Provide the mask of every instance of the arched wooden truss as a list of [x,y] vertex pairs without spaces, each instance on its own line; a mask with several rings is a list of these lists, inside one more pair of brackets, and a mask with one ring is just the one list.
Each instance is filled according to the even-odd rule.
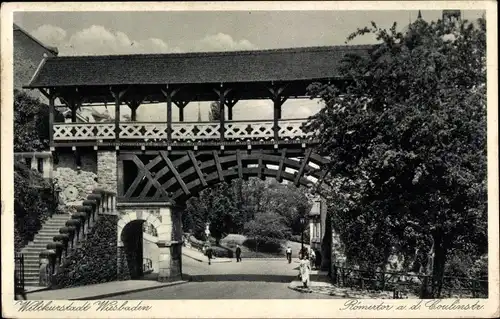
[[137,202],[145,202],[168,201],[181,204],[191,196],[196,196],[199,191],[218,183],[238,178],[257,177],[263,179],[270,177],[280,181],[286,180],[293,183],[297,186],[313,187],[313,191],[318,192],[327,173],[326,167],[329,161],[316,153],[311,148],[297,149],[288,149],[284,148],[280,150],[234,150],[230,152],[210,151],[196,153],[192,151],[187,151],[183,154],[172,155],[165,151],[153,151],[146,153],[133,152],[125,153],[121,152],[118,157],[119,171],[119,197],[120,201]]

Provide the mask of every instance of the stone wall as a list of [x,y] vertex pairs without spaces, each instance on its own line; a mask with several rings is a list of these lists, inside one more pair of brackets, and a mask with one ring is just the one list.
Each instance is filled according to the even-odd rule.
[[117,276],[117,251],[117,244],[116,240],[117,232],[117,227],[116,227],[118,216],[114,215],[99,215],[97,222],[88,235],[82,246],[73,251],[63,266],[55,277],[53,283],[56,288],[70,287],[101,283],[124,279],[129,279],[125,276]]
[[117,193],[117,160],[116,151],[98,151],[97,156],[97,167],[98,183],[100,188]]
[[61,203],[69,206],[74,205],[81,205],[81,202],[86,199],[88,194],[97,187],[97,157],[95,152],[89,152],[80,154],[80,166],[78,168],[74,153],[58,153],[57,156],[58,162],[54,166],[53,178],[57,178],[58,185],[61,189],[60,197]]

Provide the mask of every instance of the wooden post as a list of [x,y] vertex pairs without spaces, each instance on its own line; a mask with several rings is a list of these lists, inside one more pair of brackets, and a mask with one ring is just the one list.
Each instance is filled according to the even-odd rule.
[[115,97],[115,135],[116,145],[119,145],[119,141],[120,127],[119,128],[120,120],[120,103],[121,105],[120,99],[118,94],[116,94]]
[[220,129],[219,127],[220,135],[220,140],[222,144],[224,142],[225,124],[225,107],[226,97],[231,90],[232,89],[229,89],[223,90],[223,85],[221,82],[221,87],[220,91],[216,89],[214,89],[215,93],[217,94],[219,98],[220,118],[219,120],[220,124]]
[[279,117],[279,107],[280,109],[279,101],[278,99],[274,99],[273,119],[274,123],[273,127],[274,133],[274,139],[276,143],[279,139],[279,121],[278,123]]
[[49,97],[49,143],[50,147],[53,147],[54,143],[53,139],[54,127],[54,110],[55,98],[51,91]]
[[124,194],[124,174],[123,159],[119,157],[117,159],[117,196],[118,196],[122,197]]
[[119,140],[120,126],[119,128],[120,120],[120,107],[123,97],[127,91],[127,89],[124,89],[120,91],[116,90],[116,91],[111,88],[110,90],[112,95],[115,99],[115,142],[117,147],[119,144]]
[[136,102],[133,102],[131,105],[131,121],[136,121],[136,113],[138,105],[137,106]]
[[[221,90],[220,95],[219,94],[220,119],[220,140],[222,144],[224,142],[225,124],[225,95],[223,91]],[[222,85],[221,83],[221,88],[222,90]]]
[[172,141],[172,97],[171,92],[167,92],[166,96],[167,100],[167,141],[170,145]]
[[165,90],[161,90],[166,99],[167,107],[167,140],[168,144],[171,144],[172,140],[172,108],[173,98],[174,96],[177,92],[177,90],[173,90],[169,89],[168,85],[167,85]]
[[286,86],[276,88],[273,84],[272,87],[268,89],[271,95],[271,98],[274,103],[273,112],[273,119],[274,123],[273,127],[274,133],[274,137],[275,143],[277,143],[279,138],[279,119],[281,119],[281,107],[285,101],[286,101],[287,97],[283,95],[284,89],[285,91]]
[[77,109],[76,101],[73,99],[72,98],[70,103],[71,113],[71,122],[74,123],[76,122],[76,107]]
[[179,106],[179,121],[182,122],[184,121],[184,111],[183,113],[184,107],[182,106],[183,107]]

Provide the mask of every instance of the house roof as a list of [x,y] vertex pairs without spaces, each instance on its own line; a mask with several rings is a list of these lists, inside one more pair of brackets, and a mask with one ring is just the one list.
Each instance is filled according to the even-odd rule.
[[368,51],[372,46],[368,45],[358,46],[337,46],[282,49],[251,51],[216,52],[164,54],[120,55],[102,56],[68,56],[48,57],[36,75],[26,88],[78,86],[132,85],[167,84],[241,83],[280,81],[294,81],[337,78],[340,76],[339,67],[344,57],[348,54],[366,55]]
[[58,51],[57,47],[48,46],[44,44],[34,37],[29,33],[14,23],[13,26],[13,31],[19,31],[21,32],[31,39],[36,43],[42,47],[49,51],[56,56],[58,55]]

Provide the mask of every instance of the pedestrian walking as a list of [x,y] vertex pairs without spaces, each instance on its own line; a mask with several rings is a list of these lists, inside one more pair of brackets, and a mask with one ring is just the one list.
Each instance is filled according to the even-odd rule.
[[292,250],[290,246],[288,246],[286,250],[286,257],[288,261],[288,263],[291,263]]
[[211,265],[211,260],[213,256],[213,251],[211,247],[209,247],[211,246],[207,247],[206,252],[206,254],[208,258],[208,264]]
[[310,271],[311,273],[310,263],[306,256],[302,255],[304,256],[301,256],[299,268],[300,274],[300,278],[305,288],[308,288],[310,281]]
[[235,253],[236,253],[236,256],[237,262],[241,262],[241,249],[239,245],[237,245]]

